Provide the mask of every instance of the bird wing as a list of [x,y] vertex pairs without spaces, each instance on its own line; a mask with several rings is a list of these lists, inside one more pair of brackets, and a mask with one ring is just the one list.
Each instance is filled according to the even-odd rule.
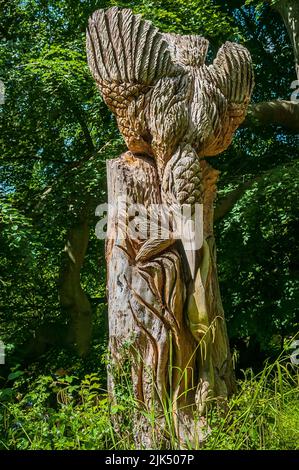
[[87,32],[87,48],[88,64],[106,103],[117,116],[119,109],[126,108],[132,99],[144,93],[162,77],[176,75],[178,66],[172,60],[167,41],[159,31],[151,22],[142,19],[140,15],[134,15],[131,10],[113,7],[106,10],[98,10],[90,17]]
[[[203,68],[204,77],[207,82],[207,96],[210,95],[218,110],[217,116],[217,125],[213,126],[215,130],[211,143],[207,142],[205,146],[205,156],[214,155],[226,149],[231,142],[233,134],[245,118],[247,109],[254,85],[253,65],[249,51],[241,45],[236,43],[226,42],[219,50],[212,64]],[[214,125],[216,122],[215,115],[212,120]]]
[[216,57],[213,62],[209,67],[213,74],[216,83],[230,104],[243,109],[248,104],[254,85],[253,68],[251,56],[248,50],[243,46],[236,43],[226,42],[219,50]]

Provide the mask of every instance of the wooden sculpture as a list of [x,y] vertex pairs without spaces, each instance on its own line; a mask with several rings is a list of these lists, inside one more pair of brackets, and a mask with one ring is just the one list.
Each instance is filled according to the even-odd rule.
[[[109,374],[109,390],[113,397],[117,383],[117,373],[129,358],[134,393],[143,411],[136,420],[135,427],[136,441],[147,448],[157,445],[157,436],[167,440],[166,409],[171,413],[177,438],[181,442],[191,441],[194,446],[201,438],[200,429],[207,401],[226,398],[233,390],[234,382],[226,330],[217,277],[215,245],[213,233],[213,203],[215,198],[218,173],[206,162],[205,157],[216,155],[229,147],[234,132],[244,119],[253,86],[253,76],[250,54],[243,46],[228,42],[223,45],[211,65],[205,64],[209,41],[199,36],[184,36],[162,33],[149,22],[129,10],[114,7],[107,10],[98,10],[90,17],[87,33],[87,52],[90,69],[104,100],[114,114],[128,148],[126,153],[108,163],[108,185],[109,203],[115,208],[109,212],[106,252],[108,270],[109,342],[112,364]],[[176,213],[180,208],[188,206],[193,221],[197,203],[203,206],[203,238],[199,246],[193,245],[187,249],[188,237],[161,236],[135,237],[128,235],[120,238],[119,201],[121,196],[126,198],[124,208],[131,204],[138,204],[150,211],[152,207],[163,206],[157,224],[161,230],[163,216],[168,208]],[[154,410],[156,417],[154,434],[150,421],[147,417]],[[175,231],[175,216],[169,223],[170,231]],[[145,215],[146,230],[150,223]]]

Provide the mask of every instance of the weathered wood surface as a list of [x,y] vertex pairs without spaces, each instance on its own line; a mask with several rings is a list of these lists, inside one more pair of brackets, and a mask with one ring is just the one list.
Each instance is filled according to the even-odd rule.
[[[205,203],[204,220],[204,246],[202,250],[201,284],[193,295],[187,290],[192,284],[184,266],[184,258],[179,240],[165,250],[161,241],[161,251],[146,261],[135,261],[145,241],[118,240],[116,212],[110,210],[108,222],[108,232],[106,252],[108,272],[109,332],[109,347],[113,366],[109,376],[109,388],[112,396],[118,371],[124,369],[126,361],[131,360],[131,374],[135,397],[149,413],[154,409],[156,416],[163,415],[166,409],[171,409],[177,435],[183,441],[195,442],[203,437],[197,422],[204,413],[205,402],[213,397],[217,399],[225,398],[232,392],[233,380],[228,343],[217,277],[215,247],[212,228],[213,210],[217,172],[204,162],[204,199]],[[108,182],[109,204],[114,205],[120,196],[128,195],[128,203],[139,203],[147,206],[160,203],[159,180],[155,166],[150,160],[135,156],[128,152],[119,158],[108,162]],[[136,421],[136,439],[147,448],[158,443],[152,441],[152,434],[157,438],[167,434],[167,427],[162,418],[158,424],[156,417],[154,434],[148,421],[140,415]],[[202,303],[201,318],[197,309],[189,307],[195,301]]]

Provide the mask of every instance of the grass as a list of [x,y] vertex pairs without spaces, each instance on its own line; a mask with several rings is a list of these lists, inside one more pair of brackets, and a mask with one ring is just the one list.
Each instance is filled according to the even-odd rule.
[[299,426],[298,371],[292,365],[282,358],[267,366],[258,374],[254,376],[251,370],[245,371],[244,380],[239,381],[239,392],[229,401],[227,415],[220,420],[217,416],[213,418],[213,412],[210,418],[212,433],[206,444],[206,449],[229,449],[236,450],[243,449],[247,450],[298,449],[299,443]]
[[[101,373],[92,373],[81,377],[59,369],[55,374],[40,374],[32,381],[32,375],[18,371],[12,374],[11,385],[0,390],[0,448],[5,449],[130,449],[134,449],[133,424],[140,411],[130,391],[129,383],[125,381],[124,387],[119,389],[116,402],[111,405],[101,379]],[[202,450],[277,449],[299,449],[299,402],[298,391],[299,371],[298,366],[292,365],[289,358],[281,357],[271,364],[266,364],[263,370],[255,376],[250,369],[244,372],[244,378],[238,381],[238,392],[229,402],[225,414],[219,412],[216,406],[210,405],[206,418],[210,431],[209,436],[201,447]],[[164,411],[172,448],[177,449],[178,445],[174,432],[170,409],[167,404]],[[158,418],[152,410],[145,415],[151,420],[153,429],[157,428]]]

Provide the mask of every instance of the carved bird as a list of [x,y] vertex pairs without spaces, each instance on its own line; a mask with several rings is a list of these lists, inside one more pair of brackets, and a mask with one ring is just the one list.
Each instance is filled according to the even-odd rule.
[[[155,159],[161,184],[162,199],[169,204],[181,206],[190,204],[193,212],[194,204],[202,202],[201,170],[200,159],[220,153],[228,147],[237,128],[244,119],[253,87],[253,75],[250,55],[246,48],[238,44],[227,42],[220,48],[212,64],[207,65],[205,61],[209,45],[207,40],[200,36],[182,36],[174,34],[163,34],[150,22],[145,20],[139,15],[134,15],[130,9],[121,9],[114,7],[106,10],[98,10],[90,18],[87,31],[87,51],[89,67],[105,102],[115,115],[120,130],[130,151],[137,153],[145,153]],[[187,254],[192,278],[196,272],[196,258],[193,252]]]

